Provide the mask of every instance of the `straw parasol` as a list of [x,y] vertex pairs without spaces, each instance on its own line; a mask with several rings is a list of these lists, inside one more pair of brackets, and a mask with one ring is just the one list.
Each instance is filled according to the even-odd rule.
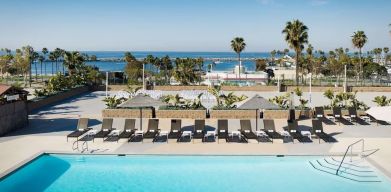
[[256,131],[258,128],[258,112],[259,110],[270,109],[280,109],[280,107],[272,103],[266,99],[262,97],[257,94],[258,95],[256,95],[248,100],[239,107],[237,108],[240,109],[245,109],[256,110]]
[[368,111],[367,109],[366,114],[370,115],[371,116],[377,120],[382,121],[391,122],[391,115],[390,117],[391,111],[391,106],[386,106],[382,107],[371,107]]
[[118,108],[139,108],[140,110],[140,129],[142,129],[142,109],[145,108],[151,108],[163,106],[167,105],[167,104],[158,100],[156,100],[147,95],[139,94],[119,105]]

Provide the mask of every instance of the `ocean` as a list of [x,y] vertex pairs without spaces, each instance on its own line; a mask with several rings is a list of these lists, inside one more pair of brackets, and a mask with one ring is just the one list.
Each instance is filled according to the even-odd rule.
[[[234,67],[238,64],[237,58],[237,54],[233,52],[162,52],[134,51],[136,52],[130,52],[138,59],[142,59],[150,54],[156,57],[163,57],[167,55],[172,59],[179,58],[196,58],[201,57],[205,59],[204,65],[204,69],[207,69],[208,64],[213,62],[219,60],[213,68],[212,67],[213,71],[233,71]],[[90,55],[96,55],[99,61],[90,61],[85,63],[88,65],[95,66],[99,68],[100,71],[108,71],[113,72],[124,71],[126,63],[122,61],[116,61],[114,60],[123,58],[125,51],[85,51],[81,52]],[[270,53],[262,52],[243,52],[240,57],[243,58],[242,65],[246,67],[246,70],[251,71],[255,71],[255,63],[253,59],[260,58],[265,58],[270,57]],[[42,72],[44,74],[52,74],[51,62],[44,62]],[[37,63],[37,69],[39,75],[41,72],[40,63]],[[154,70],[153,66],[146,66],[146,70]],[[32,68],[32,73],[35,74],[35,65]],[[59,62],[59,69],[63,70],[62,69],[61,62]],[[46,73],[45,70],[45,65],[46,67]]]

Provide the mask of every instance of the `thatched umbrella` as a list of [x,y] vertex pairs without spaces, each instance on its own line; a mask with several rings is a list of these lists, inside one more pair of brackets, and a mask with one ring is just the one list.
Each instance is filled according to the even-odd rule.
[[162,101],[156,100],[147,95],[144,95],[140,94],[126,101],[118,106],[118,108],[139,108],[140,110],[140,130],[142,130],[142,109],[145,108],[151,108],[163,106],[168,105]]
[[248,100],[239,107],[237,108],[240,109],[245,109],[256,110],[256,131],[258,128],[258,118],[259,110],[268,109],[280,109],[280,107],[272,103],[266,99],[262,97],[257,94],[258,95],[256,95]]

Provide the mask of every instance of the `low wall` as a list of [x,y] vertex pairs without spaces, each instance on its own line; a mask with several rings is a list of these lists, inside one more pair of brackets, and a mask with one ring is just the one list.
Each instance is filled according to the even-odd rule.
[[[327,115],[332,115],[333,113],[333,111],[331,110],[324,110],[324,114]],[[366,115],[365,111],[361,110],[357,110],[357,114],[360,115]],[[342,115],[347,115],[349,114],[348,110],[341,110]]]
[[76,88],[66,91],[59,93],[58,94],[46,97],[39,100],[29,100],[27,104],[28,112],[31,112],[35,110],[46,106],[55,104],[56,103],[70,98],[75,96],[80,95],[89,91],[89,87],[85,86],[84,87],[80,87]]
[[156,113],[156,117],[159,118],[176,118],[193,119],[205,119],[206,117],[206,110],[157,110]]
[[[278,91],[277,86],[268,86],[256,85],[254,86],[245,86],[241,87],[237,86],[222,86],[221,90],[228,91],[251,91],[270,92],[274,92]],[[208,86],[200,86],[196,85],[192,86],[170,85],[172,86],[154,86],[154,90],[170,91],[193,90],[207,90]],[[352,92],[356,91],[361,92],[391,92],[391,87],[352,87]],[[312,86],[312,92],[324,92],[329,89],[331,89],[336,92],[342,92],[344,87],[324,86]],[[125,85],[109,85],[108,90],[111,91],[115,91],[126,90],[129,88]],[[296,86],[287,86],[287,92],[293,92]],[[309,92],[309,86],[298,86],[305,92]]]
[[[102,117],[105,118],[140,118],[140,110],[138,109],[105,109],[103,110],[102,111]],[[152,118],[152,109],[142,109],[142,118]]]
[[215,119],[252,119],[256,117],[256,110],[211,110],[210,113],[210,118]]
[[[263,116],[264,119],[288,119],[289,114],[289,110],[265,110]],[[300,117],[308,118],[312,118],[313,116],[313,111],[311,110],[295,110],[295,116],[297,120]]]
[[25,101],[19,101],[15,102],[2,105],[0,105],[0,136],[2,136],[14,130],[25,127],[28,123],[28,118],[27,105]]

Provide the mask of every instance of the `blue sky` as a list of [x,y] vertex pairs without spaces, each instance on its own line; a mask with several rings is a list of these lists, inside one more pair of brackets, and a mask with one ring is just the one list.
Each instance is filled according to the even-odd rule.
[[389,33],[391,20],[391,0],[236,0],[96,0],[0,0],[0,16],[2,25],[0,29],[0,47],[5,47],[13,49],[29,44],[38,49],[45,47],[51,49],[58,47],[70,50],[119,50],[142,51],[230,51],[230,40],[236,36],[244,37],[248,46],[246,51],[259,52],[287,48],[281,32],[288,20],[298,19],[302,21],[309,27],[309,40],[316,49],[328,50],[343,46],[352,49],[350,37],[354,31],[361,30],[365,31],[369,39],[366,49],[371,49],[377,47],[391,46],[391,37]]

